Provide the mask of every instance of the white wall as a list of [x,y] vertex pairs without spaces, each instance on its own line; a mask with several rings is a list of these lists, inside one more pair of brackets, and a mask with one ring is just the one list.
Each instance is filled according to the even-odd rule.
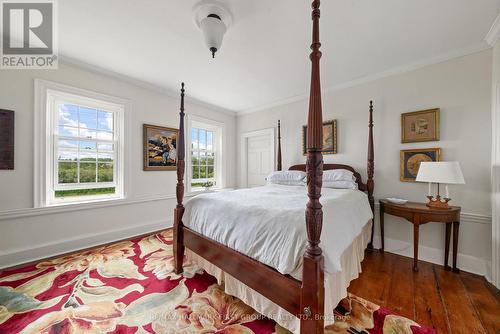
[[[492,52],[489,50],[463,57],[337,91],[323,93],[323,119],[338,119],[338,140],[339,154],[325,156],[325,162],[340,162],[350,164],[366,175],[368,101],[373,98],[375,107],[375,195],[377,199],[394,196],[416,201],[426,201],[427,185],[399,182],[399,153],[400,149],[442,147],[444,160],[456,160],[460,162],[468,185],[450,187],[453,204],[462,206],[464,214],[460,230],[459,265],[464,269],[486,274],[488,270],[487,265],[491,258],[491,210],[490,191],[491,113],[491,75]],[[237,117],[238,135],[249,131],[272,127],[281,119],[283,143],[283,168],[298,163],[305,163],[305,158],[301,153],[301,127],[305,122],[309,103],[305,100],[292,103]],[[400,131],[400,113],[425,109],[441,107],[441,142],[401,144]],[[390,251],[408,255],[412,254],[412,229],[410,223],[386,217],[386,248]],[[439,224],[428,224],[421,227],[420,241],[422,258],[441,263],[444,244],[444,226]],[[328,68],[323,68],[323,73],[327,72]],[[238,180],[242,182],[240,173]]]
[[[62,64],[58,70],[20,71],[0,71],[0,108],[15,110],[15,171],[0,171],[0,267],[7,266],[72,250],[168,227],[172,225],[176,176],[175,171],[146,172],[142,171],[142,123],[155,124],[178,128],[179,98],[173,98],[153,90],[149,90],[115,78],[73,66]],[[129,132],[131,147],[126,148],[129,158],[130,176],[126,182],[127,199],[102,205],[86,205],[73,212],[76,207],[33,209],[33,145],[34,81],[35,77],[130,100],[131,106]],[[187,82],[186,113],[218,121],[225,124],[227,137],[226,186],[231,188],[235,183],[235,117],[191,103],[189,97],[189,82]]]

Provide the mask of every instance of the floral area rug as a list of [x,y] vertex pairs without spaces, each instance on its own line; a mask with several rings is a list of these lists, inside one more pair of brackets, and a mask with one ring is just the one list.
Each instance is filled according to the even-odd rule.
[[[0,271],[0,333],[81,333],[86,334],[109,333],[222,333],[226,334],[247,333],[288,333],[273,321],[258,314],[239,300],[225,294],[214,278],[190,263],[185,263],[183,276],[173,274],[172,229],[158,234],[117,243],[41,262],[18,269]],[[340,303],[336,310],[337,320],[335,324],[326,329],[325,333],[419,334],[436,333],[406,318],[397,316],[389,311],[355,296],[350,295]]]

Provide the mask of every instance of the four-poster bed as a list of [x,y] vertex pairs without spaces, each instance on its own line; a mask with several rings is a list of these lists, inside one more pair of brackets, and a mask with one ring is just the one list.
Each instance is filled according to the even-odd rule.
[[[206,268],[213,266],[220,270],[279,307],[300,320],[300,333],[323,333],[325,320],[325,258],[319,244],[323,225],[323,208],[321,203],[323,170],[344,169],[353,172],[360,191],[367,192],[368,200],[365,210],[373,210],[373,173],[374,169],[372,119],[373,107],[370,103],[368,163],[368,182],[363,184],[360,174],[348,165],[323,164],[322,150],[322,112],[319,63],[321,57],[319,36],[320,0],[313,0],[312,5],[313,37],[311,59],[312,65],[310,98],[308,120],[308,151],[306,164],[292,166],[290,170],[307,172],[307,193],[308,201],[305,212],[305,231],[298,229],[298,234],[308,235],[300,254],[300,262],[293,274],[283,270],[279,271],[274,267],[257,260],[247,252],[238,252],[235,247],[229,247],[232,243],[217,242],[209,233],[199,233],[185,223],[183,219],[186,209],[183,203],[184,189],[185,148],[184,131],[184,85],[182,83],[179,133],[178,144],[177,186],[176,190],[177,198],[174,221],[174,248],[175,270],[179,275],[183,271],[182,267],[185,249],[207,263]],[[360,263],[359,249],[365,249],[361,245],[367,246],[362,231],[371,230],[371,241],[373,237],[372,211],[369,217],[365,214],[360,220],[369,220],[370,225],[360,224],[358,229],[350,232],[361,237],[351,237],[352,243],[359,242],[357,254]],[[281,155],[281,130],[278,122],[278,156],[277,169],[282,170]],[[331,203],[334,196],[330,190],[326,190],[325,203]],[[328,274],[326,283],[331,289],[333,276]],[[272,232],[278,235],[287,234],[287,229]],[[348,283],[357,272],[343,279]],[[324,239],[324,244],[329,250],[335,242],[325,243]],[[341,224],[336,227],[348,226],[348,223],[336,222]],[[342,257],[337,253],[338,263],[342,262]],[[345,281],[340,289],[348,288]],[[343,249],[344,254],[352,245]],[[279,225],[277,216],[276,223],[268,225]],[[326,210],[330,212],[332,207],[328,206]],[[202,196],[197,196],[199,204]],[[300,225],[304,229],[303,219]],[[290,191],[291,197],[296,195]],[[234,210],[237,204],[231,206]]]

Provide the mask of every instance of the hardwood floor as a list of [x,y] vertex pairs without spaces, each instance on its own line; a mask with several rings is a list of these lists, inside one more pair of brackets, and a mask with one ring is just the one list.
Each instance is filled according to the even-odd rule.
[[500,292],[482,277],[473,274],[462,272],[458,274],[449,271],[445,271],[443,266],[419,261],[419,272],[412,272],[412,259],[388,253],[372,252],[367,252],[363,265],[363,272],[360,277],[351,283],[349,291],[354,294],[394,311],[417,322],[437,329],[438,333],[462,333],[466,334],[493,333],[500,334]]

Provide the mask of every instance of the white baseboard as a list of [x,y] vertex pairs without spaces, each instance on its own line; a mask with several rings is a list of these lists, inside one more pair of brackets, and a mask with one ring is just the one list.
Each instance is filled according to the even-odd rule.
[[[457,256],[457,267],[461,270],[483,276],[485,276],[487,280],[491,280],[491,264],[487,261],[483,259],[468,255],[459,253]],[[413,244],[404,241],[386,238],[385,239],[385,252],[393,253],[407,257],[413,258]],[[419,245],[419,260],[430,262],[435,264],[444,265],[444,250],[425,246]],[[374,236],[374,248],[381,248],[381,240],[380,236]],[[449,260],[449,264],[452,265],[452,254],[450,251]]]
[[65,239],[49,243],[37,245],[30,247],[14,249],[4,252],[0,252],[0,268],[6,268],[58,255],[100,245],[106,243],[115,241],[171,227],[173,224],[172,220],[163,220],[159,221],[151,222],[97,233],[91,233],[72,238]]

